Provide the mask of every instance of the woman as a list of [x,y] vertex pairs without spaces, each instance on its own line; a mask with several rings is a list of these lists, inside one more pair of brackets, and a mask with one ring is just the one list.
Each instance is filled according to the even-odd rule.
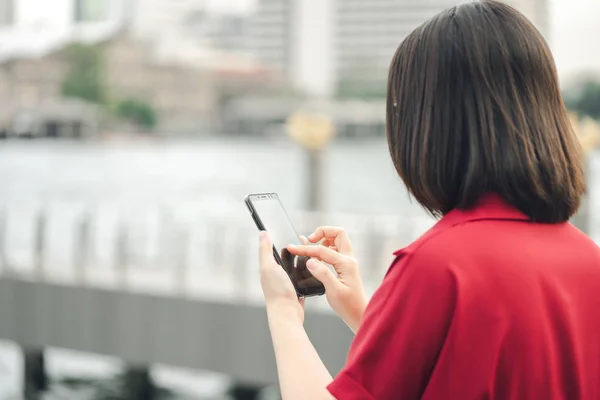
[[[387,101],[387,134],[392,161],[411,195],[426,209],[441,220],[413,244],[395,253],[396,259],[372,299],[367,302],[351,245],[342,229],[321,227],[308,238],[319,246],[288,247],[292,254],[311,257],[307,267],[325,285],[330,305],[356,334],[345,368],[332,379],[302,327],[304,311],[285,272],[273,260],[271,242],[266,233],[261,234],[260,272],[284,400],[424,399],[435,400],[456,399],[600,399],[600,250],[591,240],[567,222],[579,206],[584,187],[581,150],[561,98],[553,59],[546,43],[533,25],[514,9],[497,1],[481,1],[459,5],[434,17],[411,33],[398,48],[390,67]],[[323,262],[333,265],[337,275],[327,269]]]

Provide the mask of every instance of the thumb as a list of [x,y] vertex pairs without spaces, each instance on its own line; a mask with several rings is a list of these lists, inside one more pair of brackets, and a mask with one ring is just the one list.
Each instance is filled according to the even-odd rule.
[[273,245],[270,237],[266,231],[261,231],[259,234],[260,241],[259,242],[259,260],[262,266],[266,262],[273,260],[274,256],[273,255]]
[[337,289],[337,286],[341,284],[336,275],[323,263],[315,259],[309,259],[306,264],[307,269],[311,272],[312,275],[324,285],[327,291],[331,291]]

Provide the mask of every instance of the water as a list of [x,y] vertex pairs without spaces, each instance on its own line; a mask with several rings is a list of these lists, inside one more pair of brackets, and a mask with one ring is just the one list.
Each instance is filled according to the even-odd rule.
[[[305,199],[305,153],[291,143],[283,142],[277,144],[253,140],[234,139],[221,141],[153,143],[86,144],[65,142],[3,142],[0,147],[0,181],[6,201],[22,201],[26,199],[44,202],[60,200],[95,203],[117,203],[134,205],[170,202],[193,202],[211,209],[245,211],[238,206],[244,195],[250,192],[277,191],[289,209],[303,208]],[[385,141],[373,141],[338,143],[327,152],[324,171],[326,210],[342,212],[397,213],[408,204],[408,198],[390,162]]]
[[[101,272],[114,261],[113,236],[118,224],[124,217],[132,227],[131,234],[136,240],[137,260],[147,266],[165,257],[161,247],[165,239],[160,235],[161,217],[189,225],[203,225],[196,218],[210,216],[213,221],[239,221],[249,233],[253,227],[242,202],[243,195],[252,192],[278,192],[288,210],[301,210],[305,203],[306,154],[291,143],[240,139],[190,142],[144,143],[110,143],[106,144],[65,142],[0,142],[0,186],[3,194],[0,204],[9,210],[9,240],[7,246],[11,264],[27,269],[32,265],[33,225],[37,211],[43,208],[49,213],[47,255],[50,265],[61,265],[61,270],[54,271],[57,277],[71,262],[76,237],[72,228],[83,211],[91,211],[95,217],[95,247],[93,264]],[[382,222],[422,219],[426,223],[418,226],[405,237],[392,238],[391,246],[400,247],[426,228],[431,221],[417,205],[411,202],[389,159],[384,140],[337,142],[326,153],[324,171],[324,206],[326,211],[344,214],[374,214],[384,216]],[[122,368],[118,360],[87,356],[53,348],[48,356],[52,376],[75,374],[106,376]],[[154,371],[157,380],[168,386],[197,397],[217,395],[227,383],[227,378],[158,366]],[[18,392],[20,387],[21,359],[14,345],[0,342],[0,400]],[[592,179],[590,187],[593,227],[598,225],[594,206],[599,198],[597,181],[600,159],[594,156],[591,163]],[[151,275],[160,276],[161,268],[151,269]]]

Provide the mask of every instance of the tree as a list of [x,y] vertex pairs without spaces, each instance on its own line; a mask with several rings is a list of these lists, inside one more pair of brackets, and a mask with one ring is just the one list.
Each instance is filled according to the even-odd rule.
[[386,98],[387,86],[387,69],[383,69],[367,56],[361,55],[348,62],[341,72],[337,87],[337,98],[350,98],[372,100],[377,99],[381,100]]
[[116,115],[122,119],[133,123],[146,130],[151,130],[155,128],[157,124],[157,117],[154,108],[149,104],[143,101],[135,99],[126,99],[118,103],[116,107]]
[[387,85],[385,80],[371,80],[363,78],[346,78],[339,81],[338,84],[337,97],[342,98],[351,98],[371,100],[376,99],[386,99]]
[[575,111],[582,116],[587,116],[600,121],[600,82],[591,80],[585,82],[577,91],[565,95],[565,101],[569,109]]
[[581,114],[586,115],[596,120],[600,120],[600,82],[589,82],[584,88],[579,99],[577,106],[578,110]]
[[93,46],[81,44],[72,44],[66,50],[67,67],[68,71],[62,86],[62,94],[66,97],[74,97],[98,104],[104,104],[107,96],[106,89],[104,82],[103,63],[101,51],[97,46]]

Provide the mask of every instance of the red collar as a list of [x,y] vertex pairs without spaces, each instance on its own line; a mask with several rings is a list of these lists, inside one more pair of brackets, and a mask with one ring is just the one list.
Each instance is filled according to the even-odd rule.
[[398,256],[416,248],[424,241],[433,235],[457,225],[469,222],[483,220],[503,220],[530,221],[530,218],[495,194],[486,194],[477,202],[475,206],[467,210],[455,209],[451,211],[441,218],[435,225],[419,238],[408,246],[395,252],[394,255]]

